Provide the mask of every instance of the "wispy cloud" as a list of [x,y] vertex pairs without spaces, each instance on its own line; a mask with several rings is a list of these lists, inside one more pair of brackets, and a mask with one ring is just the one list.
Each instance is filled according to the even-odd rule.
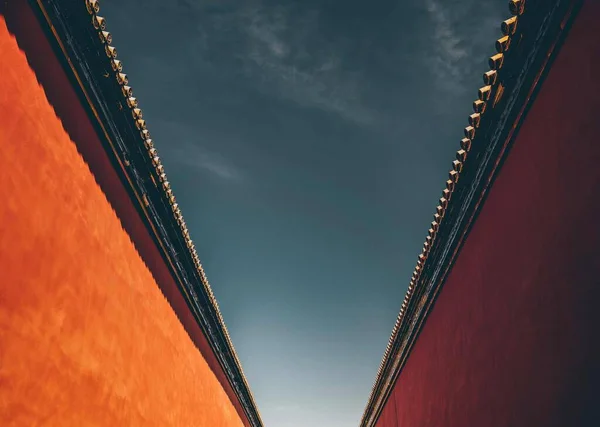
[[344,68],[344,52],[340,52],[337,41],[325,38],[319,28],[321,18],[318,11],[290,3],[276,6],[269,5],[263,0],[251,0],[233,5],[228,2],[219,3],[208,0],[195,1],[181,0],[179,4],[184,6],[198,21],[195,34],[188,34],[187,47],[191,61],[199,67],[206,67],[233,73],[238,73],[246,80],[254,83],[255,89],[267,95],[294,103],[301,107],[319,109],[358,124],[369,124],[376,120],[376,112],[364,103],[364,76],[358,71],[347,72]]
[[217,153],[210,152],[201,146],[194,144],[184,143],[179,145],[171,151],[175,161],[180,165],[186,166],[205,171],[222,179],[231,181],[233,180],[237,181],[242,179],[242,175],[238,169],[231,164],[222,156]]
[[225,181],[241,181],[246,178],[240,169],[223,154],[211,150],[199,139],[198,135],[182,123],[159,120],[161,128],[168,130],[170,137],[170,146],[168,151],[169,157],[167,160],[175,167],[189,167],[201,172],[207,173]]
[[424,0],[424,6],[432,26],[432,47],[426,54],[438,87],[447,93],[454,95],[465,93],[465,83],[472,84],[465,77],[472,76],[475,67],[479,67],[487,55],[492,53],[492,46],[493,35],[498,29],[498,23],[493,18],[496,14],[497,3],[474,0],[468,0],[461,3],[460,7],[449,5],[439,0]]
[[435,44],[436,56],[434,56],[435,65],[441,69],[444,73],[449,73],[452,77],[457,78],[460,74],[460,69],[461,61],[467,57],[467,50],[462,46],[463,42],[461,36],[454,31],[455,26],[448,15],[448,11],[443,7],[441,3],[435,0],[426,0],[425,5],[433,24],[433,36]]
[[245,10],[242,14],[241,27],[247,36],[246,50],[240,53],[241,60],[246,60],[246,73],[260,79],[264,88],[303,107],[316,108],[335,114],[349,121],[361,124],[371,123],[375,119],[374,114],[362,101],[361,76],[344,70],[343,63],[334,41],[324,39],[318,31],[320,17],[317,11],[296,10],[289,6],[272,8],[260,5]]
[[249,14],[249,22],[244,29],[255,43],[250,44],[254,50],[260,45],[264,46],[269,56],[276,58],[282,59],[286,57],[290,50],[287,42],[283,38],[283,34],[287,29],[287,21],[286,17],[281,8],[269,14],[259,8],[253,8]]

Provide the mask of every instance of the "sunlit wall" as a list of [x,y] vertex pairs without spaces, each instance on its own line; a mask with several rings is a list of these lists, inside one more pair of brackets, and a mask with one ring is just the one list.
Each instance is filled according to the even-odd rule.
[[108,201],[53,110],[27,61],[0,14],[0,426],[216,426],[230,427],[243,425],[229,397],[186,332],[139,255]]

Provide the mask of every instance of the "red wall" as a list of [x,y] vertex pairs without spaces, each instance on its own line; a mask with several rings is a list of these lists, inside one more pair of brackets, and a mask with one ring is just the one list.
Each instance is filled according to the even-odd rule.
[[202,426],[244,426],[226,391],[163,295],[150,269],[144,262],[92,172],[64,127],[13,36],[9,32],[4,17],[0,15],[0,180],[0,357],[0,425],[5,426]]
[[381,427],[549,426],[600,426],[600,419],[593,396],[598,396],[600,355],[597,328],[600,324],[600,228],[598,221],[600,206],[600,45],[600,2],[588,1],[581,11],[517,137],[514,147],[507,159],[397,382],[377,425]]

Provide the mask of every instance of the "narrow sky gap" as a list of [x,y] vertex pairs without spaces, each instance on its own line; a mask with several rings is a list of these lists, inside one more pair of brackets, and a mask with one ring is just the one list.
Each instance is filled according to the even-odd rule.
[[176,193],[266,425],[282,427],[342,427],[357,426],[413,268],[478,87],[507,9],[505,0],[345,1],[189,0],[163,1],[103,0],[102,11]]

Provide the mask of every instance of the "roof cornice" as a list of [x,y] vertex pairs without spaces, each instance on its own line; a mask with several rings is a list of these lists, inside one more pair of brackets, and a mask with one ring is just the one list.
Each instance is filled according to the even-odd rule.
[[196,320],[202,329],[252,427],[262,427],[263,423],[222,316],[182,214],[143,116],[139,100],[135,97],[116,50],[105,19],[99,15],[100,5],[98,0],[29,0],[54,39],[56,51],[63,57],[68,73],[92,117],[106,149],[163,256]]
[[509,0],[510,17],[501,23],[501,36],[495,43],[496,51],[489,59],[490,68],[483,76],[483,86],[478,89],[478,95],[472,106],[474,111],[468,117],[468,124],[463,130],[464,134],[429,229],[421,252],[418,257],[405,297],[377,373],[360,425],[362,427],[374,427],[432,307],[483,203],[491,185],[516,135],[524,117],[575,14],[582,0]]

